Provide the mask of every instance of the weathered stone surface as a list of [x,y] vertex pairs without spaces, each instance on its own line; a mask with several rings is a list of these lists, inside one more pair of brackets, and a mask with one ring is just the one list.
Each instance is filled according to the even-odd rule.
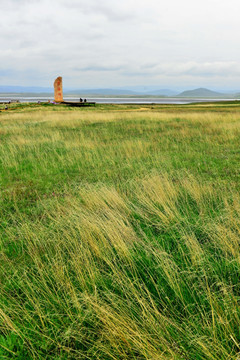
[[61,102],[63,101],[63,97],[62,82],[62,77],[58,77],[54,82],[54,98],[56,102]]

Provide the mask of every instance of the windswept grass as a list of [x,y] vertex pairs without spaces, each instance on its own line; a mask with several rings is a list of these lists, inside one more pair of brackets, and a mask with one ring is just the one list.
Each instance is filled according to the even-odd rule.
[[1,190],[0,205],[1,225],[0,230],[1,264],[0,359],[34,359],[179,360],[237,360],[240,355],[240,286],[239,279],[240,257],[239,245],[240,227],[239,178],[240,107],[235,106],[219,111],[217,105],[199,106],[188,107],[158,107],[128,111],[118,106],[86,110],[54,111],[49,108],[30,109],[0,113],[0,180]]

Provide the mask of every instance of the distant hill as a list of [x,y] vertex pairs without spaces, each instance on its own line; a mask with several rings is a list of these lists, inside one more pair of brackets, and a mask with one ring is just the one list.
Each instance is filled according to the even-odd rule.
[[217,97],[222,97],[229,96],[229,93],[228,95],[218,92],[213,91],[205,88],[199,88],[197,89],[185,91],[177,95],[179,97],[210,97],[208,98]]
[[103,89],[99,88],[101,89],[80,89],[68,91],[64,91],[65,94],[68,95],[138,95],[138,93],[134,91],[121,89]]
[[175,91],[168,89],[158,89],[160,90],[155,90],[149,91],[142,93],[141,94],[157,96],[159,95],[160,96],[176,96],[178,93]]

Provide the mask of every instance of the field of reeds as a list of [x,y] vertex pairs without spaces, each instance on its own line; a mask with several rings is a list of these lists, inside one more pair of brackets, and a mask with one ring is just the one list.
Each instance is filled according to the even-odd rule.
[[239,200],[240,178],[240,104],[235,103],[176,106],[97,106],[88,110],[67,108],[60,106],[13,106],[0,112],[0,243],[1,250],[0,295],[0,359],[35,360],[49,359],[54,360],[78,359],[101,360],[235,360],[240,359],[240,204]]

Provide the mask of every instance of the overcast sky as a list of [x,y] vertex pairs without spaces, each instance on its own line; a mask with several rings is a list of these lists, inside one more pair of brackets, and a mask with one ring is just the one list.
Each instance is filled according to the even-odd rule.
[[182,89],[202,86],[225,89],[240,89],[240,46],[239,42],[240,26],[239,16],[240,12],[240,0],[234,0],[143,0],[0,0],[0,85],[13,85],[52,86],[55,76],[63,76],[64,86],[77,88],[98,87],[123,87],[129,85],[142,85]]

